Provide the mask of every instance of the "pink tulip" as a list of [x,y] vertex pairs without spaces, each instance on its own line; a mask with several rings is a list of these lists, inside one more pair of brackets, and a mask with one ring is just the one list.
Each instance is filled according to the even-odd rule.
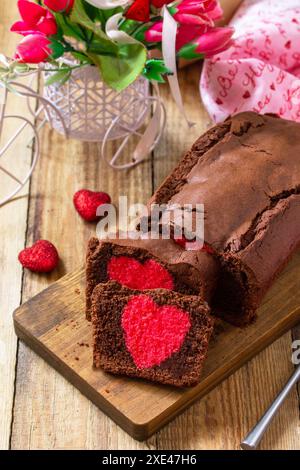
[[210,26],[214,26],[214,21],[222,17],[223,12],[220,6],[218,1],[214,0],[201,1],[189,0],[183,0],[180,4],[175,7],[171,8],[172,13],[175,19],[181,24],[186,24],[195,25],[206,24]]
[[207,12],[207,13],[211,19],[215,21],[221,19],[223,15],[223,10],[220,5],[219,2],[215,1],[217,2],[212,2],[215,4],[213,8]]
[[162,40],[162,33],[163,23],[164,22],[160,21],[155,23],[145,32],[145,40],[148,42],[161,42]]
[[208,16],[204,14],[198,15],[188,14],[190,13],[183,13],[179,12],[174,15],[174,19],[179,23],[181,24],[192,25],[201,25],[205,24],[210,26],[214,26],[212,21]]
[[19,44],[16,49],[15,58],[18,62],[25,63],[35,64],[46,61],[48,57],[52,54],[52,50],[50,48],[51,41],[44,35],[39,33],[31,34],[24,37]]
[[179,56],[184,58],[189,59],[195,58],[201,56],[211,56],[216,54],[228,48],[232,45],[232,37],[234,29],[230,27],[226,27],[222,28],[213,28],[195,38],[190,42],[183,45],[179,52]]
[[190,42],[205,32],[207,28],[204,26],[196,26],[184,25],[180,25],[178,29],[176,41],[176,49],[177,51],[181,49],[184,45]]
[[[180,25],[177,32],[176,45],[176,49],[178,50],[186,44],[193,40],[195,38],[204,33],[208,28],[204,25],[199,26],[197,25]],[[164,22],[160,21],[151,26],[145,33],[144,39],[148,42],[154,43],[162,41],[162,33],[163,23]]]
[[54,16],[49,11],[37,4],[26,0],[18,0],[18,7],[22,20],[15,23],[11,26],[11,31],[16,32],[24,36],[38,32],[45,34],[47,36],[55,35],[57,32],[57,25]]
[[208,58],[209,58],[222,52],[228,49],[234,44],[234,40],[230,39],[230,41],[226,43],[221,47],[219,48],[206,53],[205,52],[205,57]]
[[26,22],[28,25],[35,26],[42,17],[46,16],[47,10],[36,3],[26,0],[19,0],[18,2],[18,6],[19,12],[24,22]]
[[69,13],[73,6],[75,0],[44,0],[44,4],[51,10],[55,12],[64,12]]
[[203,53],[205,54],[214,52],[219,50],[225,48],[231,39],[232,35],[233,35],[234,29],[230,27],[225,27],[223,28],[215,28],[198,37],[195,43],[197,45],[196,50],[197,53]]

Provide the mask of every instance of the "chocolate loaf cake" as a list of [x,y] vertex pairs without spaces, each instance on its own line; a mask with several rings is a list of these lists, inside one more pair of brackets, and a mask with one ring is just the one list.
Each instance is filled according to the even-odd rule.
[[265,292],[300,244],[300,124],[272,116],[246,112],[237,115],[214,127],[198,139],[176,168],[166,179],[155,193],[150,202],[160,204],[190,204],[203,203],[205,212],[205,241],[212,249],[220,264],[220,274],[212,303],[213,311],[236,325],[244,325],[252,320]]
[[213,327],[213,320],[209,313],[208,305],[201,300],[200,296],[187,296],[165,289],[147,290],[143,292],[129,289],[115,282],[111,281],[105,284],[99,284],[94,290],[92,298],[92,317],[94,348],[93,359],[94,367],[103,369],[114,374],[147,379],[156,382],[182,387],[195,385],[199,382],[203,362],[206,356],[210,337]]
[[91,297],[95,286],[99,283],[104,283],[110,280],[114,280],[130,288],[141,290],[145,289],[164,288],[187,294],[201,294],[205,300],[210,300],[218,273],[218,263],[204,251],[187,251],[172,240],[163,240],[141,239],[137,240],[127,239],[120,239],[112,241],[101,241],[95,237],[89,241],[86,260],[86,311],[87,319],[90,319]]

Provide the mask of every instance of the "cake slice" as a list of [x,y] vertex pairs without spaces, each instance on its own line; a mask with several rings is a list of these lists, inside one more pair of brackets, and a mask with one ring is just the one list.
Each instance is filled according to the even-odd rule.
[[172,240],[160,239],[140,239],[136,240],[128,239],[118,239],[111,241],[101,241],[96,238],[92,238],[88,245],[86,261],[86,316],[90,321],[91,307],[91,298],[93,290],[98,283],[104,283],[110,280],[114,280],[130,288],[141,290],[148,289],[163,288],[187,294],[200,294],[205,300],[210,301],[213,289],[216,284],[216,278],[218,274],[217,261],[205,251],[187,251]]
[[209,340],[213,329],[213,320],[209,313],[209,306],[198,296],[189,296],[165,289],[139,291],[130,289],[110,280],[107,284],[100,284],[95,287],[92,297],[92,319],[94,346],[93,357],[94,368],[102,368],[106,371],[114,374],[147,379],[156,382],[173,385],[179,387],[192,386],[199,383],[203,363],[207,354]]

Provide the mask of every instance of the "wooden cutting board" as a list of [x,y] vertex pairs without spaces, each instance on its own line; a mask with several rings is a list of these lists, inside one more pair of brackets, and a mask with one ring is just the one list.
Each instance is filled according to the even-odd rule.
[[17,309],[14,314],[14,322],[17,335],[116,422],[131,435],[138,440],[144,440],[181,412],[196,399],[204,395],[261,350],[300,321],[300,252],[293,259],[269,292],[259,310],[257,322],[246,328],[240,329],[221,322],[211,343],[200,384],[192,388],[180,390],[170,387],[156,385],[139,380],[116,377],[92,368],[92,349],[91,326],[84,318],[84,291],[85,283],[83,270],[79,270],[64,277]]

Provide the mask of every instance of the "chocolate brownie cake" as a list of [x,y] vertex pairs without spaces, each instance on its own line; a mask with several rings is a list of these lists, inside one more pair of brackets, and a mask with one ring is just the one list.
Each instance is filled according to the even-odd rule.
[[152,197],[149,203],[168,204],[190,204],[203,203],[205,211],[205,242],[212,250],[220,263],[220,275],[212,303],[213,311],[235,324],[242,325],[252,320],[264,294],[274,279],[280,272],[300,244],[300,125],[294,122],[283,120],[274,116],[245,112],[237,115],[214,127],[198,139],[176,168],[166,179]]
[[157,240],[150,239],[128,240],[120,239],[112,241],[101,241],[95,237],[89,241],[86,260],[86,309],[87,319],[90,319],[91,299],[92,292],[98,283],[104,283],[110,280],[114,280],[130,288],[142,290],[147,289],[164,288],[188,294],[201,294],[205,300],[210,300],[218,272],[218,263],[204,251],[187,251],[172,240],[161,239]]
[[213,327],[213,320],[209,313],[209,306],[198,296],[188,296],[165,289],[147,290],[143,292],[139,290],[132,290],[113,281],[103,284],[99,284],[94,290],[92,298],[92,318],[94,345],[93,363],[96,368],[102,367],[105,371],[115,374],[142,378],[161,383],[182,387],[195,385],[199,382],[203,362],[206,356],[210,337]]

